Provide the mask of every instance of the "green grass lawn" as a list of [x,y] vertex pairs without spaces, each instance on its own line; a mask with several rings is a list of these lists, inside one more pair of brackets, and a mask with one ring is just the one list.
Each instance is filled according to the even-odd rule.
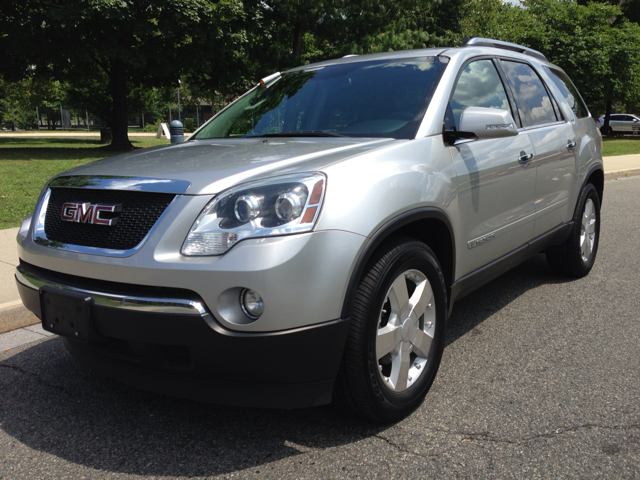
[[602,156],[612,156],[632,154],[640,154],[640,135],[634,138],[632,137],[621,138],[623,137],[603,138],[603,145]]
[[[0,229],[20,226],[23,218],[33,210],[41,189],[47,180],[57,174],[70,168],[116,154],[104,149],[98,139],[50,138],[4,138],[0,137]],[[132,137],[130,143],[139,148],[168,144],[168,140],[157,140],[153,138],[142,138]]]

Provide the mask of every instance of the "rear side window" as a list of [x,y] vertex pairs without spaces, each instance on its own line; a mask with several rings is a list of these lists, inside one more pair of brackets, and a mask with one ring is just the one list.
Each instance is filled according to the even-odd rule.
[[565,73],[557,69],[546,67],[551,79],[558,88],[562,95],[578,118],[584,118],[589,116],[589,112],[587,108],[573,83]]
[[458,129],[460,116],[464,109],[470,106],[502,109],[511,111],[506,93],[495,66],[491,60],[479,60],[468,64],[460,75],[445,118],[445,128],[449,130]]
[[501,62],[516,99],[516,102],[521,121],[524,127],[532,126],[555,122],[558,120],[548,93],[537,73],[527,64],[503,60]]

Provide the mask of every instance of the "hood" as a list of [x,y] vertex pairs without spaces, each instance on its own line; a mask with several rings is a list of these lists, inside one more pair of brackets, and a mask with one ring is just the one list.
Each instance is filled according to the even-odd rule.
[[387,145],[397,140],[374,138],[323,138],[288,138],[224,139],[190,141],[175,145],[151,148],[103,159],[65,172],[62,176],[74,175],[140,177],[186,181],[190,183],[187,195],[214,194],[235,185],[256,178],[299,171],[313,171],[345,158]]

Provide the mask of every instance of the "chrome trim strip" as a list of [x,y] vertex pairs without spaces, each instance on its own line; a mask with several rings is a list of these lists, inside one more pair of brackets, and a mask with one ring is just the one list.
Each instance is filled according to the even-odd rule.
[[126,176],[101,176],[79,175],[74,175],[70,176],[59,176],[51,180],[46,187],[58,187],[71,188],[139,191],[161,193],[184,194],[190,186],[190,182],[183,180],[162,179],[146,177]]
[[527,131],[529,131],[541,128],[558,125],[560,124],[569,123],[568,121],[564,120],[561,120],[553,122],[548,122],[543,124],[539,124],[531,126],[524,127],[522,130]]
[[160,216],[138,245],[133,248],[126,250],[121,250],[92,247],[70,244],[66,244],[61,242],[50,240],[46,237],[45,228],[44,228],[47,209],[51,193],[51,188],[47,188],[35,211],[35,217],[36,221],[33,228],[33,242],[38,245],[78,253],[116,257],[128,257],[140,250],[168,212],[182,195],[176,195],[175,197]]
[[48,286],[66,291],[90,295],[96,305],[105,306],[126,310],[141,311],[157,313],[187,314],[198,315],[206,314],[208,312],[200,302],[185,299],[165,298],[143,297],[111,294],[73,287],[44,279],[27,271],[19,265],[16,269],[16,279],[22,284],[27,287],[38,291],[43,286]]

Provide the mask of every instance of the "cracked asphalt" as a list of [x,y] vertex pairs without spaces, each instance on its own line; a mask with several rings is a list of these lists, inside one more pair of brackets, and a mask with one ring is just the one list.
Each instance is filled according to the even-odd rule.
[[640,255],[640,177],[606,181],[600,249],[594,269],[586,279],[568,280],[551,275],[542,255],[527,262],[457,303],[449,325],[447,345],[439,375],[421,408],[400,423],[378,426],[355,420],[330,407],[288,411],[229,408],[178,400],[140,391],[102,378],[70,357],[58,338],[46,339],[0,353],[0,479],[79,478],[367,478],[640,478]]

